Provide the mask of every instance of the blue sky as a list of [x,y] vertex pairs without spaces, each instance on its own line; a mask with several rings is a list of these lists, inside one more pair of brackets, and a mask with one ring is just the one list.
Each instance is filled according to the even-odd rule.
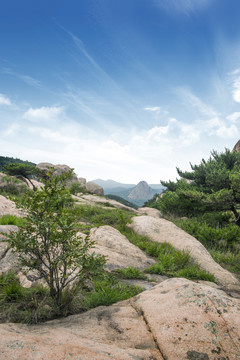
[[208,158],[211,150],[224,151],[225,147],[232,149],[240,137],[240,2],[236,0],[45,0],[38,1],[26,0],[8,0],[1,3],[0,22],[0,152],[1,156],[11,156],[35,162],[65,163],[74,168],[77,174],[90,180],[97,178],[110,179],[130,183],[146,180],[150,183],[159,183],[160,179],[176,179],[176,166],[189,171],[189,162],[199,163],[202,158]]

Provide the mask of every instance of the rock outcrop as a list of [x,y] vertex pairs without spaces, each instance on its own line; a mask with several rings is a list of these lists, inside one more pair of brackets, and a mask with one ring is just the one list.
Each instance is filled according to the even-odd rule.
[[141,215],[147,215],[155,218],[159,218],[158,219],[163,217],[160,211],[154,208],[144,207],[142,208],[138,208],[138,213]]
[[106,198],[102,196],[98,196],[89,194],[78,194],[77,196],[73,196],[77,203],[79,202],[80,204],[83,203],[90,205],[100,204],[109,207],[109,205],[114,208],[115,208],[128,211],[133,212],[137,214],[139,212],[138,211],[131,207],[125,205],[115,200],[109,199]]
[[82,314],[48,322],[37,326],[30,326],[18,324],[0,324],[0,359],[31,360],[42,360],[46,359],[57,360],[61,359],[102,360],[189,360],[240,360],[240,324],[239,320],[240,312],[240,301],[227,296],[221,291],[183,279],[171,279],[163,282],[152,289],[133,298],[107,307],[102,306]]
[[109,270],[113,270],[128,267],[135,267],[143,270],[147,268],[155,262],[152,258],[148,257],[144,252],[134,245],[124,236],[120,232],[114,228],[110,226],[103,226],[91,229],[90,234],[90,239],[95,242],[95,247],[93,250],[95,253],[107,256],[107,261],[106,265]]
[[240,283],[235,276],[215,262],[209,253],[201,243],[192,236],[186,233],[186,232],[179,228],[171,222],[164,219],[159,219],[148,216],[133,217],[133,223],[130,225],[136,233],[148,236],[151,240],[162,243],[167,242],[174,246],[176,249],[181,250],[189,251],[191,258],[199,263],[200,267],[205,270],[214,275],[217,282],[225,288],[231,290],[235,291],[235,290],[239,291],[240,287]]
[[103,196],[104,195],[104,191],[102,187],[91,181],[90,181],[86,183],[86,191],[91,194],[95,194],[99,196]]
[[[37,168],[41,171],[43,177],[49,170],[49,168],[54,168],[53,176],[58,176],[66,172],[71,170],[72,169],[68,166],[64,164],[59,164],[55,165],[50,163],[44,162],[46,163],[41,163],[37,164]],[[78,180],[77,174],[73,173],[73,177],[71,180],[71,182],[77,182]]]
[[240,139],[235,145],[232,151],[233,153],[233,151],[240,152]]
[[14,202],[8,199],[1,195],[0,196],[0,217],[7,214],[11,215],[20,216],[20,217],[24,215],[24,212],[21,210],[16,208],[16,206]]
[[131,201],[146,201],[153,197],[156,192],[148,185],[146,181],[140,181],[131,191],[128,196],[128,199]]

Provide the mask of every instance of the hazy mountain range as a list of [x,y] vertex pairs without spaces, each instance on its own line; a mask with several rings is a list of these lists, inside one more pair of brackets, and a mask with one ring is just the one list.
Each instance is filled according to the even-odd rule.
[[138,206],[142,206],[145,202],[153,197],[157,193],[161,193],[164,188],[161,184],[152,184],[148,185],[146,181],[141,181],[137,184],[126,184],[122,183],[112,180],[107,180],[97,179],[92,181],[96,182],[95,183],[103,187],[105,196],[110,194],[119,196],[126,200],[130,201]]

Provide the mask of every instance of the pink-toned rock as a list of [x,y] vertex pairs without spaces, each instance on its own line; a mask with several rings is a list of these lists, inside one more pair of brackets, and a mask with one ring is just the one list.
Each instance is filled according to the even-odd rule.
[[141,215],[146,215],[151,216],[155,218],[162,218],[162,215],[160,211],[154,208],[147,207],[143,207],[138,209],[138,213]]
[[24,216],[24,212],[21,210],[16,208],[16,206],[14,202],[1,195],[0,196],[0,217],[4,215],[10,214],[11,215],[20,216],[20,217]]
[[158,285],[150,291],[145,292],[132,299],[132,303],[138,312],[142,313],[157,344],[164,359],[173,360],[181,359],[198,360],[227,360],[240,359],[240,301],[227,296],[224,292],[205,285],[197,284],[185,279],[171,279],[165,281]]
[[107,256],[107,261],[106,265],[109,270],[128,267],[135,267],[140,269],[144,269],[148,267],[155,262],[152,258],[148,257],[144,252],[134,245],[124,236],[120,232],[114,228],[108,225],[97,228],[91,229],[90,234],[90,239],[95,242],[95,247],[93,250],[95,253]]
[[77,196],[80,200],[81,202],[81,199],[88,201],[86,203],[92,204],[92,205],[96,204],[109,205],[115,208],[132,212],[137,213],[139,212],[133,208],[130,207],[118,202],[118,201],[111,199],[106,198],[102,196],[87,194],[85,195]]
[[240,290],[240,281],[231,273],[223,268],[215,262],[209,253],[199,241],[175,225],[171,222],[164,219],[159,219],[148,216],[133,217],[133,222],[128,226],[132,227],[135,232],[139,234],[148,236],[152,241],[161,242],[159,243],[167,242],[174,246],[177,250],[184,250],[189,252],[192,259],[198,263],[202,269],[203,269],[214,275],[217,283],[229,290],[238,291]]
[[44,360],[48,359],[55,360],[65,360],[69,359],[76,360],[132,360],[136,359],[149,360],[163,360],[150,333],[144,320],[129,303],[125,301],[109,307],[100,307],[83,314],[68,317],[61,320],[56,320],[37,326],[28,326],[16,324],[0,324],[0,359],[29,360]]
[[102,306],[84,313],[34,326],[30,326],[18,324],[0,324],[0,360],[43,360],[47,359],[56,360],[111,360],[230,360],[240,360],[240,300],[229,297],[224,292],[205,285],[197,284],[185,279],[169,279],[156,286],[152,290],[144,292],[133,298],[108,307]]
[[13,225],[0,225],[0,274],[8,271],[13,269],[17,270],[19,268],[18,257],[16,254],[14,254],[12,250],[8,248],[8,244],[3,240],[6,240],[6,236],[11,232],[15,232],[18,231],[18,227]]

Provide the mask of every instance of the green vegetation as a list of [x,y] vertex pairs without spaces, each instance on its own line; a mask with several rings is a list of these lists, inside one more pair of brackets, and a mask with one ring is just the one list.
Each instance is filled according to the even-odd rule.
[[77,205],[72,211],[78,219],[80,221],[85,222],[92,225],[92,227],[97,227],[105,225],[109,225],[118,228],[125,227],[127,222],[129,222],[135,214],[130,212],[121,210],[114,208],[110,208],[106,209],[105,207],[99,206],[93,206],[83,204],[85,205]]
[[94,291],[88,293],[84,299],[83,306],[85,310],[88,310],[95,307],[102,305],[108,306],[118,301],[124,300],[136,295],[142,291],[143,289],[139,287],[135,286],[130,286],[122,283],[117,280],[113,275],[106,274],[101,277],[103,278],[98,278],[97,281],[94,281]]
[[128,268],[118,269],[114,271],[122,277],[122,278],[127,279],[136,279],[145,280],[147,279],[146,275],[139,270],[139,269],[132,267],[126,267]]
[[78,195],[76,194],[81,193],[85,194],[86,193],[86,189],[78,182],[75,182],[71,184],[69,188],[70,193],[74,195]]
[[22,227],[26,225],[26,219],[12,215],[2,215],[4,216],[0,217],[0,225],[15,225],[19,227]]
[[28,189],[26,185],[20,180],[13,176],[11,176],[5,175],[0,178],[0,194],[6,197],[12,196],[17,197],[15,196],[20,197],[26,193]]
[[140,235],[135,234],[131,229],[127,228],[122,233],[135,245],[144,251],[149,255],[157,259],[158,261],[157,263],[152,265],[144,271],[153,274],[165,275],[171,277],[184,277],[189,279],[193,279],[206,280],[214,282],[214,276],[201,269],[198,264],[192,262],[188,253],[174,249],[173,246],[167,243],[159,243],[151,241],[148,237]]
[[21,164],[34,165],[32,166],[37,165],[33,163],[28,161],[24,161],[17,158],[8,157],[0,156],[0,172],[5,172],[5,166],[9,166],[7,165],[15,163],[17,164]]
[[212,152],[208,160],[203,159],[199,165],[191,165],[192,172],[184,172],[179,169],[177,169],[181,179],[174,182],[170,181],[161,183],[168,188],[161,198],[152,203],[151,206],[159,209],[167,217],[184,230],[198,239],[210,252],[215,260],[224,267],[235,273],[240,277],[240,269],[238,265],[240,257],[240,164],[240,153],[236,152],[231,152],[227,149],[222,153]]
[[26,225],[20,228],[19,232],[10,234],[7,241],[10,247],[17,252],[22,265],[38,273],[40,278],[44,279],[50,290],[50,294],[56,307],[61,311],[63,303],[63,291],[71,285],[71,293],[73,298],[80,284],[92,275],[102,270],[105,261],[103,257],[99,255],[89,254],[88,250],[94,246],[93,242],[87,237],[84,241],[81,237],[77,235],[76,218],[72,212],[73,202],[69,192],[65,187],[66,183],[72,176],[72,172],[67,172],[59,176],[53,177],[49,172],[48,179],[43,179],[44,187],[40,190],[29,192],[18,205],[27,211]]
[[240,203],[240,153],[236,152],[231,152],[227,148],[224,153],[218,153],[213,150],[210,157],[207,161],[203,159],[199,165],[191,165],[192,172],[184,172],[177,168],[178,173],[181,179],[174,182],[170,181],[161,183],[168,188],[164,195],[156,202],[156,206],[166,214],[171,214],[179,216],[194,216],[208,212],[231,211],[235,219],[236,224],[240,225],[239,207]]
[[[50,320],[59,317],[59,308],[56,307],[52,298],[48,287],[36,284],[30,288],[26,288],[21,285],[17,276],[12,272],[0,276],[0,322],[19,322],[31,324],[35,324],[40,322]],[[81,284],[74,293],[74,298],[72,295],[72,289],[64,289],[62,296],[62,302],[61,315],[67,316],[82,312],[94,307],[102,305],[108,306],[115,302],[127,299],[137,294],[143,290],[138,287],[130,286],[120,283],[114,276],[104,272],[100,275],[94,277],[91,281],[89,287],[85,284]]]
[[12,163],[10,164],[5,166],[6,173],[9,175],[18,177],[20,179],[26,179],[30,182],[33,187],[34,191],[35,189],[35,187],[31,180],[31,177],[34,176],[39,176],[40,174],[40,170],[34,165],[27,164],[21,163]]

